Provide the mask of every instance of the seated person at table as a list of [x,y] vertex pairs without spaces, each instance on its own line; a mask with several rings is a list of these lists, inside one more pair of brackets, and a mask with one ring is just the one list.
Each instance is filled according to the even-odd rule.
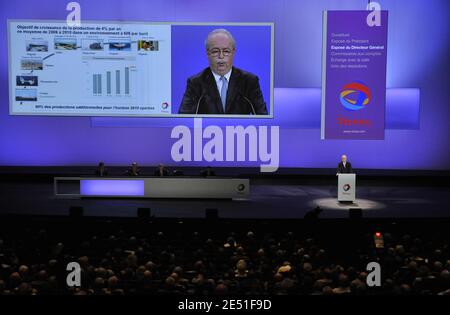
[[106,167],[105,166],[104,162],[99,162],[98,167],[95,172],[95,175],[98,176],[106,176],[108,175],[108,171]]
[[184,172],[181,170],[176,169],[173,171],[173,175],[176,176],[184,176]]
[[129,176],[137,176],[141,175],[141,172],[138,166],[137,162],[133,162],[130,168],[126,171],[126,175]]
[[211,176],[215,176],[215,172],[209,165],[208,167],[200,172],[201,176],[206,177]]
[[158,169],[155,170],[154,175],[157,176],[169,176],[169,171],[165,168],[163,164],[159,164]]

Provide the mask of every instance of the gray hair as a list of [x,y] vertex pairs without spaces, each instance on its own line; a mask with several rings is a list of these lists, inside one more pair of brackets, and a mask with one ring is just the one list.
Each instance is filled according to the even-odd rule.
[[230,32],[228,30],[224,29],[215,29],[209,33],[205,41],[205,46],[206,50],[209,50],[209,42],[211,37],[216,34],[224,34],[228,36],[231,41],[231,43],[234,50],[236,47],[236,42],[234,38]]

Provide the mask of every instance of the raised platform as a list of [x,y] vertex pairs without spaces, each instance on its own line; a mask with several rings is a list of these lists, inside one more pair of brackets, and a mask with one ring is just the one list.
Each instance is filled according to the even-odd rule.
[[194,198],[203,199],[226,199],[245,198],[249,196],[250,188],[250,183],[249,179],[207,177],[203,178],[195,177],[179,177],[170,176],[166,177],[54,177],[54,195],[59,198],[68,197],[79,197],[130,198],[161,198],[176,199],[183,198],[190,199]]
[[5,179],[0,179],[0,214],[68,215],[70,206],[83,206],[85,216],[106,217],[136,217],[138,207],[151,208],[152,215],[159,218],[204,218],[206,208],[216,208],[220,218],[280,219],[303,218],[306,213],[319,205],[322,209],[321,218],[348,218],[350,208],[362,208],[363,218],[437,218],[450,217],[450,183],[447,179],[439,181],[435,178],[419,177],[398,178],[394,177],[382,177],[366,178],[359,175],[356,201],[353,205],[341,204],[337,201],[337,179],[335,174],[327,176],[289,176],[285,178],[250,178],[250,192],[249,197],[241,200],[219,199],[174,199],[160,198],[156,199],[134,198],[83,198],[61,199],[54,196],[53,177],[12,176]]

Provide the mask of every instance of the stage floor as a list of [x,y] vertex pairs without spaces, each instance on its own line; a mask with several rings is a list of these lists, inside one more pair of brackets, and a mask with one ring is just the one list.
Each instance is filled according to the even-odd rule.
[[53,196],[53,183],[49,181],[40,181],[32,182],[16,181],[0,182],[0,214],[67,215],[70,206],[83,206],[85,216],[135,217],[139,207],[151,208],[152,214],[157,217],[174,218],[200,218],[204,216],[206,208],[218,208],[219,216],[225,218],[303,218],[306,212],[319,205],[323,210],[321,218],[347,218],[349,208],[362,208],[364,218],[427,218],[450,217],[450,189],[449,185],[423,186],[419,184],[409,185],[403,185],[383,179],[363,182],[358,183],[356,204],[350,205],[337,203],[337,190],[333,178],[326,181],[312,181],[272,179],[259,180],[252,178],[250,198],[242,200],[134,199],[58,199]]

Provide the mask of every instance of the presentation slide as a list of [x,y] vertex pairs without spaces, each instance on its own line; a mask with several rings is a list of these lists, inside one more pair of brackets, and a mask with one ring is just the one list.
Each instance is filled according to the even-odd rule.
[[72,27],[61,21],[9,20],[8,24],[9,46],[9,73],[10,115],[118,116],[175,117],[273,117],[273,25],[269,23],[219,24],[189,23],[84,22],[79,26]]

